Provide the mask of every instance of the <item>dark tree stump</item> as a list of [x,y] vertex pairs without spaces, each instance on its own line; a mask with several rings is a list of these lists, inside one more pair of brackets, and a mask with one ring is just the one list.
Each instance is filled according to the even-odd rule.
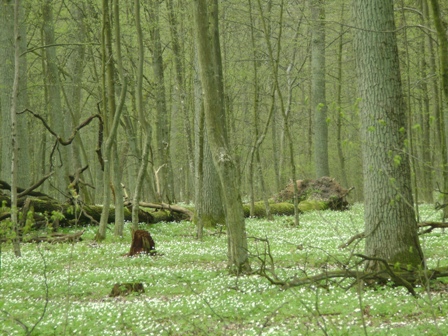
[[133,235],[131,246],[128,256],[133,256],[139,254],[149,254],[153,255],[156,253],[155,248],[155,243],[151,236],[149,232],[144,230],[136,230]]
[[115,284],[109,296],[112,297],[122,296],[126,296],[134,292],[137,293],[144,293],[145,291],[142,283],[118,283],[116,284]]

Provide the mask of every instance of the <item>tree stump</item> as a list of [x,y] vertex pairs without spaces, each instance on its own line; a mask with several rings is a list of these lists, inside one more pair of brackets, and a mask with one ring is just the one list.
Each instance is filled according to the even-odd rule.
[[144,293],[145,291],[142,283],[116,283],[113,288],[109,296],[112,297],[122,296],[126,296],[134,292],[137,293]]
[[155,248],[155,243],[151,236],[149,232],[144,230],[136,230],[133,235],[131,246],[128,256],[132,256],[140,254],[148,254],[153,255],[156,253]]

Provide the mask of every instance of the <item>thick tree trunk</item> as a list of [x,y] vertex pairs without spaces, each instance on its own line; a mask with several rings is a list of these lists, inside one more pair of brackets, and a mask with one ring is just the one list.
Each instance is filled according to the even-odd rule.
[[[409,161],[406,152],[406,112],[403,98],[394,21],[393,2],[389,0],[366,1],[355,0],[355,13],[358,23],[355,38],[355,50],[360,93],[362,100],[361,114],[362,124],[362,138],[365,208],[366,254],[370,257],[381,258],[391,263],[418,268],[423,266],[423,256],[418,237],[412,198]],[[382,268],[379,262],[370,261],[368,268]]]
[[196,175],[195,192],[195,216],[194,220],[196,224],[198,240],[202,238],[202,227],[214,227],[218,224],[225,224],[225,215],[223,203],[220,178],[213,163],[213,160],[207,136],[207,132],[204,126],[204,105],[202,93],[201,83],[199,78],[195,78],[195,127],[195,171]]

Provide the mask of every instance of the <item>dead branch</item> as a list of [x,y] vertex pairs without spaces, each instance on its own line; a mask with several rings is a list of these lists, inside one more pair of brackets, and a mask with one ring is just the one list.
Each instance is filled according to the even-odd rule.
[[28,112],[41,121],[44,126],[56,139],[55,144],[54,144],[50,154],[50,162],[51,162],[54,154],[59,144],[66,146],[70,145],[73,141],[80,130],[90,124],[91,121],[96,118],[99,120],[98,148],[96,149],[99,159],[101,165],[103,168],[103,161],[101,153],[101,148],[103,137],[103,121],[101,116],[99,113],[91,116],[74,128],[70,137],[66,141],[59,135],[54,131],[51,128],[43,117],[29,109],[26,109],[19,114],[23,113]]
[[[20,237],[20,240],[28,242],[33,242],[37,243],[44,242],[52,243],[71,242],[76,242],[80,240],[85,230],[83,230],[70,234],[58,233],[54,233],[47,235],[28,238],[26,237]],[[0,239],[0,242],[6,242],[6,239],[2,238],[4,239]]]
[[[26,189],[18,187],[17,186],[18,197],[28,196],[27,195],[39,197],[43,196],[47,196],[48,197],[49,196],[43,193],[39,192],[32,191],[37,188],[47,179],[54,173],[52,172],[51,172],[45,176],[40,180],[30,187]],[[11,191],[11,186],[5,181],[0,180],[0,189],[4,190],[8,190]]]
[[[102,147],[104,132],[104,127],[102,119],[101,118],[101,122],[99,124],[98,135],[98,139],[96,151],[101,168],[102,171],[104,171],[104,160],[102,156]],[[98,115],[101,115],[101,111],[100,104],[102,103],[98,103],[97,106],[98,111]]]
[[393,271],[387,261],[384,259],[373,257],[366,256],[361,254],[355,254],[355,256],[357,256],[363,259],[363,260],[380,262],[384,267],[384,268],[391,278],[394,283],[399,286],[401,285],[403,286],[415,297],[417,296],[413,287],[408,281]]
[[[332,279],[355,279],[354,283],[350,287],[355,283],[376,284],[381,284],[392,283],[396,286],[404,286],[415,298],[417,295],[414,288],[417,284],[424,285],[430,280],[443,277],[448,277],[448,267],[437,268],[430,270],[419,270],[409,271],[401,269],[395,270],[390,266],[386,260],[380,258],[370,257],[360,254],[353,255],[362,259],[350,268],[346,264],[342,269],[328,272],[328,271],[312,276],[305,276],[300,278],[296,276],[290,280],[282,280],[274,273],[274,260],[270,252],[268,239],[255,238],[256,240],[264,242],[267,247],[261,256],[259,252],[256,256],[261,263],[261,266],[257,273],[267,279],[273,285],[281,286],[281,288],[285,290],[289,288],[307,285],[314,285],[321,286],[322,281],[327,282]],[[358,266],[366,261],[372,261],[379,262],[382,266],[376,271],[357,271]],[[269,257],[271,265],[270,270],[266,266],[266,257]]]
[[[432,232],[434,229],[441,228],[448,228],[448,223],[440,222],[420,222],[422,223],[418,223],[418,228],[420,228],[429,227],[429,228],[419,233],[419,235],[420,235]],[[347,247],[355,241],[358,240],[363,239],[365,238],[365,234],[366,233],[362,232],[351,237],[348,241],[344,243],[339,246],[339,250]]]
[[419,234],[424,234],[429,233],[433,230],[437,228],[448,228],[448,223],[440,222],[422,222],[418,224],[418,226],[419,228],[430,227]]
[[341,249],[345,248],[351,244],[356,240],[360,240],[365,238],[365,233],[363,232],[358,234],[357,234],[352,237],[346,242],[338,246],[340,247],[337,248]]
[[82,174],[88,167],[88,165],[87,165],[83,168],[79,168],[75,171],[74,175],[70,175],[68,176],[70,181],[68,188],[71,192],[73,197],[74,196],[77,196],[79,193],[79,185],[77,184],[81,183],[85,185],[89,185],[85,183],[80,179],[80,174]]
[[43,117],[29,109],[26,109],[20,113],[30,112],[33,116],[41,121],[46,129],[57,139],[57,142],[64,146],[70,145],[73,141],[79,131],[86,126],[90,124],[90,123],[93,119],[98,118],[100,122],[101,125],[102,123],[102,119],[100,115],[101,114],[96,114],[92,116],[91,116],[74,128],[70,137],[66,140],[65,141],[62,137],[52,130]]
[[65,242],[75,242],[79,241],[85,230],[81,230],[83,231],[79,231],[72,234],[55,233],[45,236],[36,237],[28,239],[26,240],[29,242],[37,242],[35,243],[44,242],[54,243]]
[[19,198],[29,194],[34,190],[43,184],[48,178],[52,176],[54,172],[53,171],[43,177],[37,182],[25,190],[22,191],[17,195]]

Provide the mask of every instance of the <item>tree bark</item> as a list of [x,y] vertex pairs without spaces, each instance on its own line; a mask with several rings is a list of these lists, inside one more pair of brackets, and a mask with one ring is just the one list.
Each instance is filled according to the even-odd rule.
[[244,215],[238,185],[238,175],[236,169],[236,165],[229,148],[223,120],[221,111],[223,98],[220,94],[218,78],[219,67],[213,54],[214,47],[211,41],[212,36],[208,24],[210,18],[207,9],[207,4],[205,0],[195,0],[193,4],[200,70],[202,85],[204,93],[205,121],[209,142],[214,164],[218,172],[222,186],[225,205],[228,242],[228,265],[231,272],[238,274],[250,271]]
[[203,124],[205,124],[204,105],[201,82],[197,76],[194,81],[195,85],[194,92],[195,90],[195,170],[196,174],[195,193],[195,215],[194,219],[197,229],[197,238],[201,240],[202,234],[203,227],[216,227],[217,224],[225,224],[225,216],[222,193],[222,187],[218,173],[214,165],[207,135],[207,131]]
[[311,106],[314,110],[314,156],[316,179],[325,176],[329,176],[328,151],[328,136],[327,111],[325,85],[325,26],[324,22],[325,16],[325,7],[324,0],[311,0],[312,31],[311,52]]
[[152,48],[152,53],[153,69],[155,80],[155,90],[154,94],[156,102],[156,118],[155,122],[156,148],[157,155],[156,160],[156,169],[160,171],[158,177],[159,181],[161,201],[166,201],[170,203],[175,202],[173,174],[170,156],[170,120],[167,107],[165,90],[164,67],[159,21],[160,11],[160,5],[158,0],[150,0],[148,8],[148,16],[151,28],[150,32]]
[[[67,138],[71,127],[69,120],[64,112],[62,107],[61,90],[61,83],[59,77],[58,61],[56,52],[53,11],[54,0],[45,0],[42,4],[42,27],[44,34],[44,42],[47,47],[45,48],[46,74],[48,89],[48,101],[47,101],[51,127],[57,134],[63,138]],[[73,167],[72,161],[71,146],[65,146],[59,149],[61,154],[53,156],[51,164],[54,171],[55,169],[56,188],[63,192],[67,192],[67,186],[69,183],[68,177],[70,174],[70,167]],[[59,191],[57,198],[62,201],[65,195]]]
[[[355,13],[357,21],[357,28],[355,36],[355,44],[356,66],[359,82],[360,95],[362,99],[361,114],[365,209],[366,256],[384,259],[391,263],[418,268],[424,266],[423,254],[419,241],[412,197],[409,161],[406,152],[406,111],[403,97],[395,29],[393,2],[389,0],[366,1],[355,0]],[[366,268],[373,269],[383,268],[381,263],[370,260]]]
[[[3,135],[11,133],[11,98],[14,79],[14,63],[15,46],[14,25],[14,1],[1,0],[0,3],[0,58],[0,108],[1,130]],[[25,163],[30,162],[29,157],[29,147],[28,140],[25,136],[20,136],[16,139],[18,147],[17,160],[20,163],[17,168],[18,180],[28,184],[31,178],[30,165]],[[20,89],[17,95],[17,112],[21,111],[26,108],[28,104],[27,85],[27,68],[26,57],[22,56],[19,60],[19,84]],[[0,137],[1,154],[0,155],[0,178],[6,180],[10,180],[12,150],[10,138],[5,137]],[[24,7],[19,2],[19,32],[20,36],[19,43],[20,53],[24,52],[27,46],[26,27],[23,18]],[[26,122],[26,116],[18,116],[16,125],[18,134],[24,134],[28,133]]]
[[19,223],[17,201],[17,184],[18,166],[17,168],[18,160],[17,158],[18,154],[18,145],[17,141],[18,137],[16,124],[17,122],[17,106],[19,87],[19,71],[20,63],[19,56],[20,48],[19,20],[20,0],[15,0],[14,9],[14,75],[13,86],[11,96],[11,107],[10,111],[11,115],[11,146],[12,150],[11,163],[11,213],[12,229],[15,234],[13,241],[13,249],[16,257],[21,257],[21,252],[18,234],[19,229],[18,225]]
[[[434,24],[437,32],[438,40],[440,63],[440,75],[442,82],[442,89],[444,98],[442,101],[442,106],[443,106],[440,118],[440,130],[442,143],[443,171],[443,179],[444,203],[448,203],[448,168],[447,164],[448,152],[448,115],[447,111],[448,105],[448,46],[447,27],[446,23],[442,20],[442,16],[438,0],[429,0],[432,9]],[[448,218],[448,207],[444,207],[443,212],[444,218]]]

